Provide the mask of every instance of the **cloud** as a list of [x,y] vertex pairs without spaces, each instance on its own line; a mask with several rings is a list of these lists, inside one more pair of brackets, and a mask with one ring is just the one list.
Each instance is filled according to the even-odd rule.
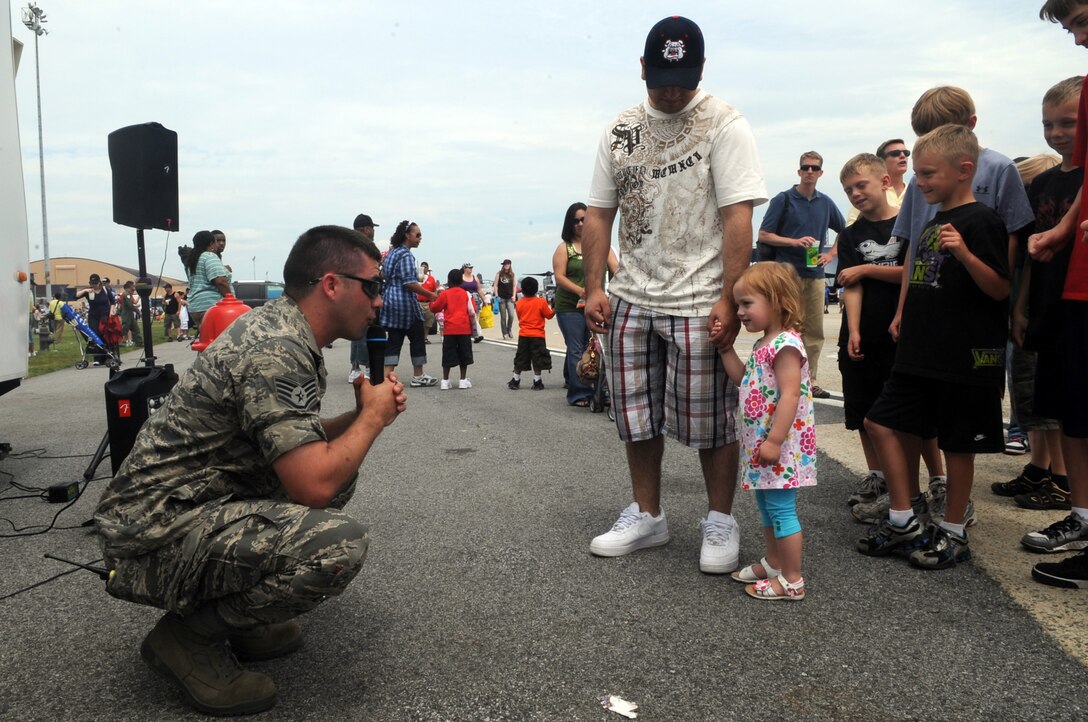
[[[119,127],[154,120],[178,131],[181,234],[150,234],[148,254],[167,258],[167,274],[182,274],[172,248],[200,228],[219,227],[229,234],[228,259],[252,274],[277,278],[291,244],[303,229],[321,223],[348,223],[361,210],[378,219],[381,244],[397,221],[409,217],[425,229],[419,255],[440,270],[471,260],[483,271],[511,256],[519,271],[549,268],[566,206],[587,195],[599,133],[617,112],[643,99],[638,62],[646,31],[663,13],[658,3],[471,3],[281,2],[184,3],[48,0],[49,34],[41,39],[43,115],[51,252],[55,255],[98,255],[105,261],[135,265],[132,230],[113,225],[106,135]],[[792,185],[798,152],[817,147],[832,172],[855,153],[892,136],[910,137],[909,110],[922,90],[942,82],[963,85],[977,100],[981,141],[1012,156],[1043,151],[1037,107],[1046,87],[1084,67],[1083,53],[1032,8],[1010,0],[884,4],[849,0],[832,5],[786,0],[774,5],[679,2],[676,10],[700,22],[709,43],[704,88],[736,105],[753,123],[770,192]],[[31,239],[41,236],[33,53],[24,53],[17,85]],[[830,171],[820,185],[845,209],[845,201]],[[16,37],[31,43],[12,6]]]

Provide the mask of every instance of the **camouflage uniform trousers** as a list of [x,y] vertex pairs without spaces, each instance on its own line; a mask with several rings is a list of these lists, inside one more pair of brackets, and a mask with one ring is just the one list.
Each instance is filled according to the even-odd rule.
[[198,526],[180,540],[142,557],[112,560],[114,572],[106,588],[112,596],[173,611],[186,616],[215,601],[220,617],[231,626],[242,628],[285,621],[311,610],[328,597],[340,594],[361,569],[369,544],[368,528],[345,513],[335,509],[314,509],[284,501],[233,501],[211,508]]

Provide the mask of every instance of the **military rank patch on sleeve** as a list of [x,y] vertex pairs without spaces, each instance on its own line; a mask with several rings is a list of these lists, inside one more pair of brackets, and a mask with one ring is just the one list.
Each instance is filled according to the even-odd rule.
[[300,382],[294,379],[279,377],[274,380],[277,398],[285,405],[300,410],[310,410],[317,402],[318,381],[316,377]]

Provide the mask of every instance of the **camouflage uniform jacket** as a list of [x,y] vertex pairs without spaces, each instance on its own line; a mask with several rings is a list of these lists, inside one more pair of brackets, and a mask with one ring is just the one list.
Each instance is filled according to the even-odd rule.
[[271,465],[278,456],[308,442],[327,439],[317,413],[326,388],[326,374],[322,355],[311,329],[296,303],[286,296],[237,318],[199,357],[139,433],[132,450],[103,495],[95,514],[107,558],[138,557],[181,538],[227,502],[258,499],[289,500]]

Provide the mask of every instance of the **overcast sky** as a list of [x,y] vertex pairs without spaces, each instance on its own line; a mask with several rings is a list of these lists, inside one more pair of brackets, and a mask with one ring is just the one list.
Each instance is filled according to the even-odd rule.
[[[1088,57],[1059,27],[1037,19],[1042,0],[916,0],[912,2],[577,2],[366,2],[41,0],[50,33],[40,40],[49,255],[89,257],[135,267],[135,230],[113,224],[107,134],[124,126],[156,120],[179,134],[180,233],[147,232],[148,269],[184,277],[175,249],[200,229],[223,228],[235,278],[279,278],[293,239],[310,226],[331,223],[349,225],[359,211],[375,217],[380,248],[402,218],[418,222],[425,237],[416,255],[439,275],[469,260],[489,279],[508,256],[519,274],[548,270],[567,205],[587,195],[597,141],[612,116],[646,97],[638,62],[648,28],[665,15],[680,13],[701,24],[708,48],[703,88],[740,108],[754,126],[770,194],[795,183],[799,152],[818,149],[828,170],[819,187],[847,210],[837,171],[849,157],[896,135],[912,141],[908,114],[921,91],[938,84],[961,85],[976,99],[980,142],[1012,157],[1044,152],[1038,106],[1049,85],[1088,69]],[[42,257],[33,34],[21,24],[21,6],[12,2],[14,35],[26,44],[17,81],[32,260]]]

